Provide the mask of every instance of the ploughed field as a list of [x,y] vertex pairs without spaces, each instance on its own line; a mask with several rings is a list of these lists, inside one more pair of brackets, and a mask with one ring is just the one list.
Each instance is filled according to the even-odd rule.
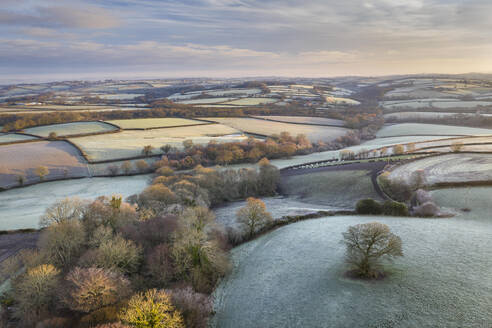
[[18,185],[18,176],[21,175],[25,177],[25,184],[37,182],[41,179],[35,173],[36,168],[42,166],[46,167],[49,171],[44,179],[48,180],[64,178],[84,177],[88,175],[88,171],[86,163],[84,159],[79,153],[77,149],[68,143],[63,141],[35,141],[37,142],[6,145],[0,146],[0,188],[6,188]]
[[[342,216],[308,220],[282,227],[232,250],[234,266],[230,275],[225,278],[214,293],[216,314],[213,320],[214,327],[388,327],[487,327],[492,316],[492,285],[490,279],[492,263],[492,250],[489,246],[492,233],[492,223],[489,214],[492,209],[489,199],[490,188],[436,190],[433,195],[440,206],[454,209],[460,214],[453,218],[435,219],[359,216]],[[387,266],[391,274],[384,280],[369,282],[345,278],[344,247],[340,242],[343,233],[351,225],[376,221],[390,225],[391,230],[402,238],[404,256]],[[467,206],[472,209],[469,213],[460,212],[458,208]]]

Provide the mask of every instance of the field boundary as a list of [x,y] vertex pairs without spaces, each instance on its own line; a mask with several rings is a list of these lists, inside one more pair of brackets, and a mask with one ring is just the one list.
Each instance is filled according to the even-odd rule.
[[[272,122],[283,123],[298,125],[318,126],[327,127],[347,128],[345,124],[343,125],[339,125],[311,123],[290,122],[281,121],[273,119],[258,117],[251,116],[250,118],[251,118],[268,121]],[[330,119],[330,118],[323,117],[319,117],[319,118],[323,118]],[[302,116],[297,116],[300,117],[304,117]],[[294,116],[295,118],[295,115],[291,115]],[[343,120],[339,120],[342,121],[343,123]]]

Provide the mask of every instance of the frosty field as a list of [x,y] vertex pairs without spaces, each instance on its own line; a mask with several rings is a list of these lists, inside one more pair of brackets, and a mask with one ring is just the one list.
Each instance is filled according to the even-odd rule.
[[331,141],[345,134],[350,130],[340,127],[328,127],[296,124],[292,124],[280,122],[276,122],[250,118],[206,118],[209,120],[218,122],[227,125],[244,132],[252,134],[265,135],[269,136],[283,132],[288,132],[293,136],[300,134],[304,134],[312,141]]
[[0,144],[4,143],[8,143],[12,142],[28,140],[32,140],[37,139],[34,137],[20,134],[10,133],[0,133]]
[[282,194],[294,199],[310,204],[316,204],[335,207],[333,208],[353,209],[357,201],[364,198],[380,199],[380,197],[374,189],[370,175],[370,171],[364,170],[329,170],[289,176],[282,176],[280,188]]
[[59,136],[66,136],[82,134],[98,133],[114,131],[117,129],[113,126],[102,122],[76,122],[70,123],[57,124],[41,126],[30,128],[25,129],[24,132],[35,135],[43,137],[47,137],[51,132],[55,132]]
[[456,136],[461,135],[465,136],[470,135],[488,135],[492,134],[492,129],[471,128],[467,127],[443,125],[431,124],[409,123],[401,123],[403,124],[388,125],[379,130],[376,135],[378,138],[387,137],[422,135],[438,135],[443,136],[448,135],[452,135]]
[[389,176],[391,179],[400,178],[409,181],[411,174],[418,170],[423,170],[427,181],[427,184],[431,186],[440,183],[448,183],[492,181],[492,154],[478,154],[462,153],[460,154],[449,154],[429,157],[398,166],[391,171]]
[[138,175],[140,176],[103,178],[87,178],[81,179],[49,182],[18,189],[14,189],[6,191],[0,192],[0,211],[2,214],[0,217],[0,230],[8,230],[30,228],[38,228],[39,217],[43,214],[46,208],[56,201],[68,197],[78,197],[84,199],[94,199],[100,196],[118,194],[126,197],[140,192],[147,186],[150,175]]
[[[472,209],[471,214],[448,219],[429,219],[359,216],[347,216],[308,220],[283,227],[232,250],[234,267],[230,275],[223,280],[214,294],[216,315],[213,320],[213,326],[222,328],[265,327],[417,327],[486,327],[492,314],[492,286],[490,278],[492,263],[492,251],[489,246],[492,224],[490,219],[475,220]],[[356,281],[345,278],[344,247],[339,241],[348,226],[377,220],[390,226],[391,230],[402,238],[404,257],[398,259],[389,267],[392,274],[384,281],[370,282]],[[492,210],[489,201],[487,209]]]
[[230,101],[223,104],[226,105],[240,105],[251,106],[255,106],[263,104],[270,104],[278,101],[278,99],[272,98],[261,98],[257,97],[259,98],[243,98],[236,100]]
[[141,129],[162,128],[184,126],[202,124],[206,124],[206,122],[196,120],[179,118],[144,118],[140,119],[134,119],[112,120],[106,122],[119,126],[122,129]]
[[253,116],[256,118],[266,119],[268,120],[288,123],[309,124],[323,125],[332,126],[338,126],[343,127],[346,123],[342,120],[332,119],[320,117],[314,117],[292,116]]
[[76,138],[70,140],[83,149],[93,161],[128,158],[142,155],[143,146],[150,145],[154,147],[154,154],[161,154],[162,152],[159,148],[164,145],[168,144],[175,147],[182,148],[183,141],[187,140],[191,140],[196,144],[206,144],[212,140],[219,142],[229,142],[245,140],[246,138],[237,130],[227,126],[219,124],[206,124],[202,125],[185,127],[177,127],[139,131],[133,131],[129,130],[106,135],[100,135]]

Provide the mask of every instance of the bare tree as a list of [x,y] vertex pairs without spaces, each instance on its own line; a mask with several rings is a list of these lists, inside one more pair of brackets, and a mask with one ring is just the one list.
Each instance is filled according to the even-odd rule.
[[354,273],[360,277],[369,278],[373,278],[377,277],[382,273],[378,269],[382,260],[386,259],[390,260],[394,257],[403,256],[401,238],[390,232],[388,225],[377,222],[370,222],[372,223],[360,224],[348,227],[347,232],[343,233],[343,242],[346,246],[346,260],[354,269]]
[[40,166],[35,169],[35,173],[40,179],[40,181],[43,181],[45,177],[45,176],[49,174],[49,169],[47,167],[43,166]]
[[81,220],[84,213],[84,203],[79,198],[75,197],[73,198],[65,198],[56,202],[49,207],[48,207],[43,215],[40,219],[40,227],[46,227],[58,223],[71,220]]
[[146,156],[150,156],[152,153],[154,147],[151,145],[147,145],[145,146],[144,146],[142,150],[142,154]]

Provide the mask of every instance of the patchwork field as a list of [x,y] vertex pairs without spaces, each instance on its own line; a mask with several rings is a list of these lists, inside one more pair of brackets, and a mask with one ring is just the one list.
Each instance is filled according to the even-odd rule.
[[456,136],[460,135],[464,136],[471,135],[488,135],[492,134],[492,129],[486,129],[465,127],[444,125],[412,123],[401,123],[403,124],[388,125],[379,130],[376,135],[378,138],[387,137],[422,135],[441,135],[439,136],[452,135]]
[[338,126],[343,127],[346,123],[342,120],[332,119],[320,117],[313,117],[291,116],[254,116],[255,118],[259,118],[268,120],[288,123],[309,124],[321,125],[332,126]]
[[258,119],[248,118],[217,118],[206,118],[209,120],[224,124],[247,133],[270,136],[275,134],[279,134],[282,132],[288,132],[292,135],[305,134],[312,142],[321,141],[330,141],[344,135],[351,130],[340,127],[328,127],[308,125],[294,124],[279,122],[275,122]]
[[221,97],[217,98],[207,98],[188,100],[181,101],[178,103],[183,104],[214,104],[226,102],[232,100],[236,99],[235,98]]
[[384,101],[380,103],[382,107],[389,110],[410,109],[439,108],[440,109],[457,108],[470,109],[474,108],[478,106],[488,106],[492,105],[492,102],[486,101],[464,101],[448,99],[443,99],[433,98],[431,99],[400,100],[396,101]]
[[73,146],[66,142],[60,141],[41,141],[37,142],[9,145],[0,146],[0,187],[6,188],[18,185],[17,176],[21,175],[25,176],[25,184],[36,182],[40,180],[36,174],[35,169],[42,166],[46,167],[49,171],[45,178],[45,180],[67,177],[83,177],[88,175],[88,171],[87,166],[83,158]]
[[353,105],[352,106],[358,105],[361,103],[357,101],[349,98],[337,97],[327,96],[326,98],[326,102],[332,104]]
[[33,140],[37,139],[37,138],[30,136],[20,134],[10,133],[0,133],[0,144],[14,142],[18,141]]
[[41,126],[30,128],[25,129],[24,132],[42,137],[48,137],[51,132],[55,132],[59,136],[66,136],[82,134],[100,133],[109,132],[117,130],[114,126],[101,122],[75,122],[71,123],[56,124]]
[[142,129],[163,128],[185,126],[201,124],[206,124],[207,122],[189,119],[179,118],[143,118],[141,119],[134,119],[114,120],[106,121],[117,126],[118,126],[122,129]]
[[[385,120],[397,121],[402,122],[400,121],[410,120],[427,119],[431,119],[436,120],[442,118],[448,118],[473,117],[478,116],[474,113],[464,113],[442,112],[398,112],[396,113],[392,113],[384,115]],[[492,116],[489,114],[482,114],[479,116]]]
[[153,154],[162,154],[160,147],[168,144],[181,149],[185,140],[191,140],[196,144],[206,144],[212,140],[219,142],[229,142],[246,140],[246,136],[242,135],[240,131],[225,125],[217,124],[206,124],[202,125],[185,127],[174,127],[163,129],[158,129],[139,131],[124,131],[112,134],[91,136],[70,139],[78,146],[89,156],[90,160],[94,161],[129,158],[142,155],[143,146],[150,145],[154,147]]
[[492,181],[492,154],[475,154],[464,153],[460,154],[450,154],[428,157],[395,167],[390,173],[389,179],[402,179],[408,182],[412,174],[417,171],[422,170],[429,186],[432,186],[441,183],[462,183],[469,182]]

